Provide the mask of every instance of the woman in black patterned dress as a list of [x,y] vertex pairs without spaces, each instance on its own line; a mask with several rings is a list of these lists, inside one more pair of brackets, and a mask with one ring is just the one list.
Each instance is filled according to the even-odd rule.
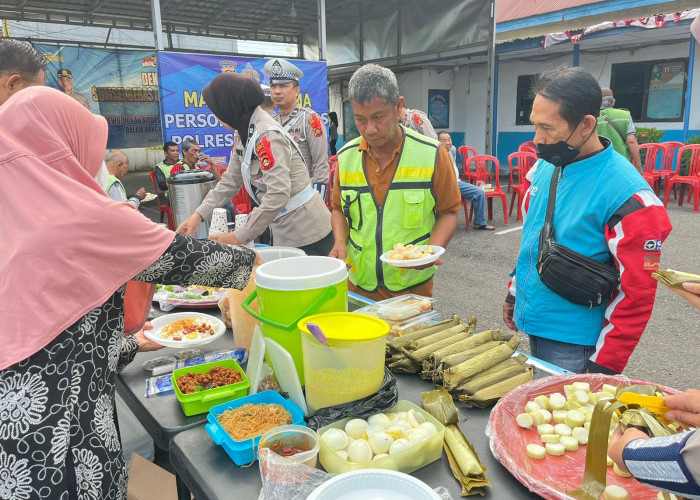
[[118,370],[132,360],[139,347],[135,336],[124,336],[126,282],[190,284],[243,288],[247,283],[256,255],[252,250],[179,236],[153,223],[127,205],[110,200],[95,179],[106,144],[107,126],[103,118],[86,110],[71,98],[46,87],[32,87],[15,94],[0,110],[0,141],[5,149],[0,155],[0,289],[0,454],[0,499],[125,499],[127,479],[114,412],[115,377]]

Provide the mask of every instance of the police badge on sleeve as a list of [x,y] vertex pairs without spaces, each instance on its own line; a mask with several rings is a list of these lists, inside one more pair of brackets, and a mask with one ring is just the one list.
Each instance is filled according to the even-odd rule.
[[311,125],[313,130],[314,136],[319,137],[322,135],[322,124],[320,119],[318,115],[317,114],[313,114],[311,119],[307,122]]
[[273,168],[275,161],[271,150],[271,146],[269,140],[264,136],[260,141],[255,148],[256,155],[257,155],[261,165],[262,170],[267,171],[271,170]]

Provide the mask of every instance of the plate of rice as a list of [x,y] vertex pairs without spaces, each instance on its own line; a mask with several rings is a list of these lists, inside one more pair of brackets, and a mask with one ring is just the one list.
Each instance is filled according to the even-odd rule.
[[168,347],[183,348],[197,346],[209,343],[224,334],[226,327],[222,321],[213,316],[199,313],[185,312],[161,316],[151,321],[153,329],[144,331],[144,335],[149,339],[162,345]]

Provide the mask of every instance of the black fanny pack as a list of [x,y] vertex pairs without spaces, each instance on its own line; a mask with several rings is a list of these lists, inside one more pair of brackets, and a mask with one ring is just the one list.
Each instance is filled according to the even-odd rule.
[[619,271],[615,267],[595,260],[557,243],[554,239],[554,227],[552,221],[560,168],[556,167],[550,183],[550,191],[544,227],[540,234],[537,268],[540,279],[549,289],[570,302],[592,308],[601,305],[609,300],[619,285],[620,279]]

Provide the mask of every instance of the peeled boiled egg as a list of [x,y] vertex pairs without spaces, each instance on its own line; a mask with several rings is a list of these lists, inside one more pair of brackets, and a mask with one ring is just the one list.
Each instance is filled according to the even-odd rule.
[[369,423],[363,419],[351,419],[346,423],[345,427],[345,431],[350,437],[354,439],[362,439],[365,429]]
[[378,413],[373,415],[368,418],[368,425],[379,425],[385,429],[391,425],[391,421],[388,416],[382,413]]
[[411,445],[410,444],[407,439],[401,438],[400,438],[391,443],[391,444],[389,448],[389,454],[391,455],[407,448]]
[[376,432],[370,436],[369,441],[370,446],[375,454],[385,453],[388,451],[391,444],[394,440],[388,433],[384,432]]
[[411,445],[415,445],[428,440],[429,438],[427,431],[421,428],[415,428],[407,432],[406,438]]
[[380,453],[382,454],[378,454],[373,457],[372,460],[376,460],[389,456],[389,455],[385,453]]
[[348,454],[346,450],[339,450],[335,452],[344,460],[347,460],[348,458]]
[[426,431],[429,439],[436,435],[438,433],[437,429],[433,423],[429,422],[422,422],[418,428],[418,429],[422,429]]
[[351,462],[360,463],[366,462],[372,459],[372,450],[369,443],[362,439],[358,439],[351,442],[348,447],[348,458]]
[[363,435],[364,440],[369,440],[372,435],[377,432],[384,432],[385,428],[382,426],[375,424],[369,424],[365,429]]
[[322,435],[322,438],[327,445],[333,450],[336,451],[345,449],[348,445],[349,438],[347,434],[342,430],[337,428],[331,428]]

